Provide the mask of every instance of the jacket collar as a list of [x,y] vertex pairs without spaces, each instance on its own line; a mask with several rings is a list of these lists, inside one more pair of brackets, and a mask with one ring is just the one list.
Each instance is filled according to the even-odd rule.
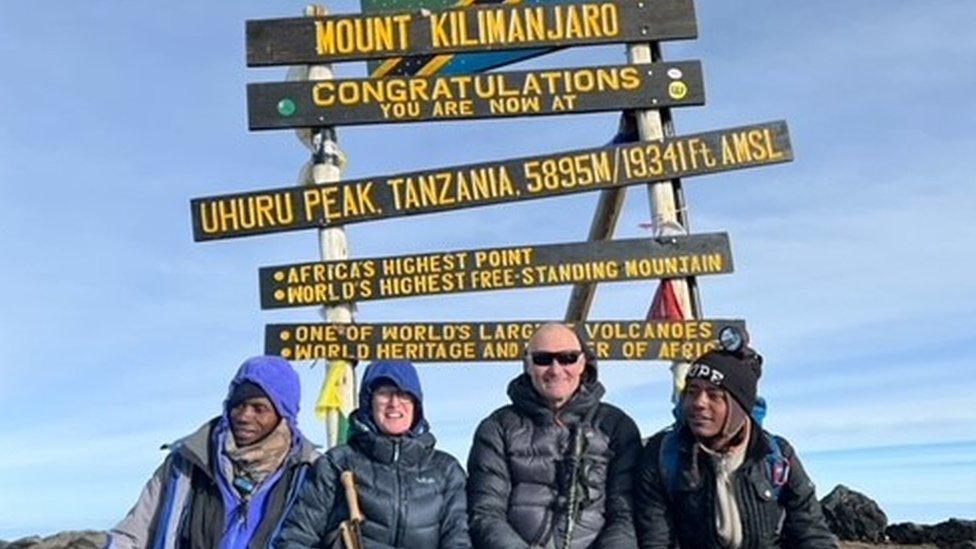
[[[166,449],[180,455],[213,479],[212,456],[211,451],[214,447],[211,442],[216,440],[217,430],[222,426],[222,418],[218,416],[209,421],[190,434],[169,444],[163,445],[161,449]],[[299,433],[296,441],[293,441],[291,452],[285,462],[285,466],[289,466],[299,462],[312,463],[319,455],[315,445]]]
[[508,395],[517,411],[529,417],[537,423],[544,425],[553,423],[558,419],[561,423],[570,424],[579,422],[590,410],[599,405],[605,390],[601,383],[593,377],[583,381],[575,394],[561,409],[555,412],[550,408],[548,403],[535,389],[528,375],[523,373],[511,381],[508,386]]
[[[687,426],[682,422],[675,431],[673,436],[678,436],[680,442],[678,446],[680,459],[678,460],[681,476],[679,483],[680,488],[686,490],[693,490],[699,488],[702,481],[701,470],[703,463],[707,463],[711,461],[704,457],[704,452],[699,451],[696,464],[695,447],[698,442]],[[770,451],[765,431],[753,421],[745,457],[743,462],[739,469],[745,475],[754,483],[762,482],[762,462]]]
[[436,439],[429,431],[416,432],[412,431],[403,436],[393,437],[379,433],[359,419],[358,415],[352,415],[352,432],[350,437],[349,444],[375,461],[386,464],[397,462],[407,465],[418,465],[433,451]]

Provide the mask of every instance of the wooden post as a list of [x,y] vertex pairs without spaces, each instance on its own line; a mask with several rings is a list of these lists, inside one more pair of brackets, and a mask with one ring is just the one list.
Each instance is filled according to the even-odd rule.
[[[679,180],[650,183],[647,185],[652,225],[656,235],[666,234],[667,227],[671,227],[680,232],[688,233],[687,213],[683,201],[683,194]],[[640,140],[660,140],[669,134],[673,135],[673,126],[670,119],[670,113],[667,109],[638,111],[635,113]],[[685,318],[700,318],[700,307],[697,296],[697,286],[693,278],[671,280],[672,288]],[[650,44],[636,44],[628,46],[628,59],[631,64],[649,64],[661,58],[660,45],[656,43]],[[672,378],[672,401],[676,401],[683,386],[684,378],[689,366],[688,363],[675,361],[671,364]]]
[[[652,224],[657,235],[662,235],[667,227],[676,232],[687,233],[689,228],[680,181],[676,180],[651,183],[647,185]],[[589,234],[589,240],[605,240],[612,237],[623,203],[625,187],[601,191]],[[669,109],[634,111],[640,140],[659,140],[674,134]],[[572,292],[565,317],[566,322],[581,321],[587,319],[597,284],[577,284]],[[673,288],[685,318],[700,318],[701,310],[695,278],[672,280]],[[628,60],[632,64],[647,64],[661,60],[660,45],[655,43],[632,44],[627,47]],[[671,367],[673,378],[672,400],[676,399],[689,364],[675,361]]]
[[[302,184],[317,185],[339,182],[345,158],[338,146],[336,132],[332,126],[297,130],[298,139],[311,150],[311,162],[302,170]],[[352,363],[346,360],[333,360],[328,363],[325,374],[326,381],[332,379],[339,380],[336,387],[325,387],[325,391],[338,390],[337,399],[332,399],[326,411],[326,431],[328,447],[333,447],[341,442],[342,422],[341,404],[349,405],[356,402],[356,380]],[[320,256],[323,261],[348,259],[348,243],[344,227],[338,226],[318,230]],[[322,308],[321,315],[326,322],[339,323],[351,323],[353,319],[354,303]],[[334,78],[331,64],[300,67],[297,73],[292,70],[292,74],[310,80],[330,80]],[[310,17],[327,15],[326,7],[318,5],[308,5],[305,10],[305,15]],[[303,76],[303,69],[307,70]]]

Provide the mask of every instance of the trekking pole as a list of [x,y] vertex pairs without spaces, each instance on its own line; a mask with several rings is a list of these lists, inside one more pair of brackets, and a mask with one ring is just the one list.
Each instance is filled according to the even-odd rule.
[[359,506],[358,495],[356,489],[354,476],[351,471],[346,470],[341,473],[340,478],[341,483],[345,491],[345,495],[349,511],[349,519],[341,522],[339,528],[343,543],[346,549],[364,549],[365,547],[361,532],[361,524],[364,520],[364,516]]
[[576,425],[573,438],[573,459],[570,480],[570,488],[567,515],[567,521],[562,548],[567,549],[571,547],[572,536],[576,520],[576,515],[579,502],[579,491],[578,480],[582,458],[583,449],[584,431],[583,425]]

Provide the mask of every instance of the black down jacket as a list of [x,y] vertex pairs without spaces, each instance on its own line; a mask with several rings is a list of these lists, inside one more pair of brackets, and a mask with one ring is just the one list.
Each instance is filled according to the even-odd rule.
[[[685,426],[675,431],[670,429],[660,432],[649,440],[640,459],[635,490],[635,523],[641,549],[661,549],[675,546],[706,549],[723,547],[716,534],[715,501],[716,486],[712,460],[693,451],[695,439]],[[788,476],[776,495],[765,459],[772,452],[769,441],[772,435],[755,427],[752,431],[744,463],[734,473],[735,496],[743,527],[742,549],[777,548],[832,549],[838,546],[828,529],[812,484],[793,449],[784,438],[777,437],[782,458],[789,463]],[[664,463],[667,459],[660,448],[668,436],[679,436],[674,479]]]
[[408,549],[465,549],[471,547],[467,531],[463,470],[455,458],[434,448],[435,438],[425,430],[402,437],[390,437],[379,434],[353,417],[353,434],[347,444],[332,449],[316,462],[299,493],[297,501],[285,519],[274,546],[284,548],[335,546],[340,522],[350,517],[340,478],[341,471],[350,470],[355,474],[360,506],[365,517],[362,532],[367,549],[403,548]]
[[555,414],[533,387],[527,375],[523,374],[510,383],[507,391],[513,403],[497,410],[479,424],[468,461],[468,484],[469,526],[474,547],[488,549],[543,547],[564,549],[572,481],[574,434],[577,429],[582,429],[584,443],[576,479],[578,506],[568,549],[601,548],[628,549],[636,546],[631,510],[632,474],[640,449],[639,432],[633,420],[616,407],[599,402],[604,391],[593,370],[572,400]]

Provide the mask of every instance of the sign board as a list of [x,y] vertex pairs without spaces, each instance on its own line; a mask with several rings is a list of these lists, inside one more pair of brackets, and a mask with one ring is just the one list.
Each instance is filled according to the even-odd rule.
[[779,121],[653,141],[571,151],[523,158],[352,180],[323,185],[282,188],[193,199],[190,204],[194,239],[200,241],[331,226],[547,197],[705,174],[790,161],[793,155],[786,122]]
[[400,56],[483,51],[497,51],[559,46],[645,42],[661,40],[696,38],[697,31],[692,0],[605,0],[561,3],[488,4],[434,11],[426,10],[246,21],[247,66],[308,64],[388,58]]
[[[529,338],[544,321],[492,321],[488,322],[444,322],[422,323],[356,324],[319,323],[311,324],[270,324],[265,329],[265,354],[278,355],[290,360],[343,359],[364,361],[382,359],[405,359],[417,362],[476,362],[518,361]],[[673,321],[615,320],[585,321],[580,328],[593,352],[602,360],[674,360],[691,361],[716,346],[719,331],[728,325],[744,329],[744,320],[701,319]]]
[[391,58],[380,61],[371,61],[368,66],[369,74],[373,78],[393,76],[427,75],[438,74],[467,74],[485,71],[511,64],[556,51],[556,48],[536,48],[534,49],[471,53],[427,55]]
[[[455,54],[449,53],[402,56],[367,62],[368,72],[372,77],[444,74],[465,74],[485,71],[528,59],[554,51],[559,48],[537,48],[531,49],[474,52]],[[364,14],[379,12],[421,10],[439,10],[483,5],[498,4],[497,0],[360,0],[360,7]],[[506,2],[510,4],[525,4],[566,3],[566,0],[517,0]]]
[[275,266],[261,268],[259,273],[261,306],[265,309],[358,302],[404,297],[573,284],[583,282],[607,282],[697,276],[732,272],[732,260],[728,237],[724,232],[700,235],[493,248]]
[[700,62],[692,61],[648,64],[566,68],[473,74],[278,82],[247,84],[249,129],[255,130],[312,127],[536,116],[705,104]]

